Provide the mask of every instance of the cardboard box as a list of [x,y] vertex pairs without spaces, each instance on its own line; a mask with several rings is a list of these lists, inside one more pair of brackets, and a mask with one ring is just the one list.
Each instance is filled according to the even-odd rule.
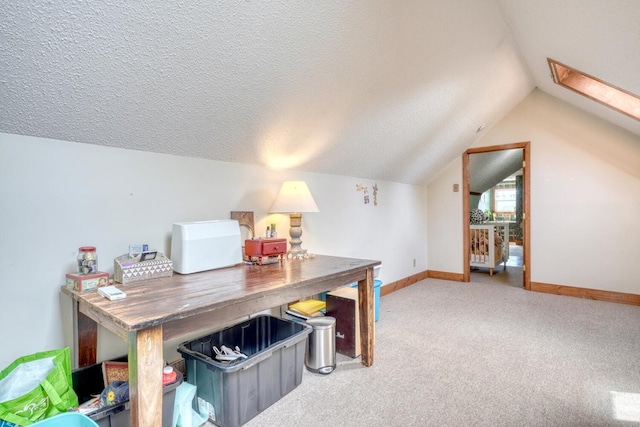
[[138,261],[130,259],[128,253],[114,259],[114,280],[123,284],[156,278],[173,276],[173,264],[171,260],[167,258],[162,254],[158,253],[155,259],[146,261]]
[[99,271],[95,273],[84,275],[73,273],[66,274],[66,284],[67,288],[81,292],[95,290],[99,287],[103,287],[109,285],[109,273]]

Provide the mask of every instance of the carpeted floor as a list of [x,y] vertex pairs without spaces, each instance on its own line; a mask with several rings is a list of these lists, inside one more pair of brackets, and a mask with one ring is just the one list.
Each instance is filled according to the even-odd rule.
[[429,279],[382,297],[380,319],[377,323],[374,365],[366,369],[359,360],[338,355],[338,367],[331,375],[323,376],[305,371],[302,384],[247,423],[247,427],[270,426],[319,427],[336,426],[627,426],[640,424],[640,307],[531,292],[498,283],[461,283]]

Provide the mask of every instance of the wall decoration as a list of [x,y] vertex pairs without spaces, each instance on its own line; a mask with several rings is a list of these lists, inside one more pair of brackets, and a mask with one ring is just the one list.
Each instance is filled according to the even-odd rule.
[[369,198],[368,187],[360,184],[356,184],[356,190],[359,191],[363,191],[363,197],[364,203],[365,205],[369,203]]
[[240,227],[241,235],[242,249],[243,259],[246,261],[245,249],[244,244],[245,240],[253,239],[256,235],[255,236],[254,221],[254,211],[230,211],[230,218],[238,221]]
[[230,216],[231,219],[237,220],[242,230],[244,226],[247,231],[247,235],[243,237],[242,241],[255,237],[254,222],[254,211],[231,211]]
[[[363,201],[365,205],[370,203],[370,199],[368,186],[365,186],[361,184],[356,184],[356,191],[362,191],[363,193]],[[378,187],[376,182],[372,188],[373,192],[373,202],[374,206],[377,206],[378,202],[377,196],[378,192]]]
[[373,187],[372,186],[373,190],[374,206],[377,206],[377,199],[378,187],[376,182]]

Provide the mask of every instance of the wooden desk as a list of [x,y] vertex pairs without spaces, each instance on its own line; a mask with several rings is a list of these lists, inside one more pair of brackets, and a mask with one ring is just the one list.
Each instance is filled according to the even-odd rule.
[[162,427],[162,388],[163,340],[181,337],[186,334],[224,326],[232,320],[309,296],[338,288],[349,283],[358,282],[358,287],[362,356],[362,365],[369,366],[373,365],[374,336],[374,318],[373,267],[380,265],[379,261],[323,256],[301,260],[286,260],[282,263],[259,266],[238,265],[234,267],[187,275],[178,275],[117,286],[128,294],[124,300],[110,301],[94,292],[79,293],[63,287],[61,291],[74,299],[74,351],[79,366],[96,362],[97,324],[102,325],[128,342],[131,423],[133,427]]

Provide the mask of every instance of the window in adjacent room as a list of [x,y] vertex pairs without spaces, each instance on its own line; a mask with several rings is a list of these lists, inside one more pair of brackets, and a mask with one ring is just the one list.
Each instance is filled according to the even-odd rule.
[[516,194],[515,181],[504,181],[495,187],[493,192],[494,196],[494,212],[502,214],[515,214]]
[[562,64],[552,59],[547,58],[553,76],[554,82],[633,118],[640,121],[640,97],[582,72]]

